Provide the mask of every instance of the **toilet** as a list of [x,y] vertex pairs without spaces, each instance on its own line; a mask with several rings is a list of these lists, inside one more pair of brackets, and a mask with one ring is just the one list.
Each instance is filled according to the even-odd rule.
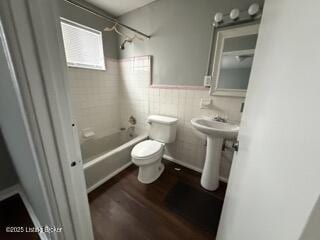
[[139,167],[138,180],[142,183],[146,184],[151,183],[158,179],[164,170],[164,166],[162,162],[161,162],[164,151],[165,144],[174,142],[176,137],[177,124],[178,120],[177,118],[155,115],[150,115],[147,120],[150,125],[149,135],[149,139],[141,142],[134,146],[131,153],[132,162]]

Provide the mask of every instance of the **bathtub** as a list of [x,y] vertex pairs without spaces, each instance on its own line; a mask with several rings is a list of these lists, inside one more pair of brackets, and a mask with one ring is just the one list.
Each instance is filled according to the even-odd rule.
[[83,165],[86,182],[87,190],[88,193],[92,191],[123,170],[132,164],[130,154],[133,147],[138,143],[146,139],[148,135],[144,134],[138,136],[130,137],[124,132],[120,132],[101,138],[88,140],[81,144],[81,150],[83,161]]

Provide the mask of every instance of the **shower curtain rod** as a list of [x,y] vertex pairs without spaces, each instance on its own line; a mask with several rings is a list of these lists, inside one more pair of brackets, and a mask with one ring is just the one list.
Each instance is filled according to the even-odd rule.
[[148,39],[152,38],[150,37],[152,36],[143,33],[127,25],[120,22],[114,18],[106,15],[104,14],[99,13],[87,7],[80,4],[74,0],[63,0],[66,2],[70,4],[80,8],[84,10],[102,18],[106,19],[106,20],[128,29]]

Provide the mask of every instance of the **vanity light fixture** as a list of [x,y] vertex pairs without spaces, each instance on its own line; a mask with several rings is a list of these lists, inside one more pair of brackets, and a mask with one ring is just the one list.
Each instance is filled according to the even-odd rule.
[[231,18],[234,22],[235,21],[239,18],[240,13],[239,9],[235,9],[237,8],[233,9],[232,9],[229,16],[230,16],[230,20]]
[[229,22],[228,20],[224,21],[224,18],[227,16],[220,12],[217,12],[214,16],[214,21],[213,25],[216,27],[222,27],[231,26],[237,24],[247,23],[253,21],[258,20],[261,18],[261,14],[258,14],[263,11],[258,3],[254,3],[249,6],[249,7],[247,11],[240,11],[239,9],[235,8],[230,11],[229,16]]
[[219,23],[223,21],[223,14],[221,12],[217,12],[214,17],[214,22],[219,24]]
[[252,4],[251,4],[248,10],[248,14],[252,17],[254,17],[260,10],[259,4],[255,3],[254,3]]

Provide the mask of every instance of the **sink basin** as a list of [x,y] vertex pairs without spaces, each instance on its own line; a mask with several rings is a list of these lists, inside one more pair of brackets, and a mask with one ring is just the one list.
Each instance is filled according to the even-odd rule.
[[192,118],[191,123],[195,130],[207,136],[207,142],[206,157],[204,166],[201,178],[201,185],[206,189],[210,191],[216,190],[219,186],[219,179],[220,161],[222,148],[224,139],[236,139],[239,129],[239,125],[231,123],[225,122],[220,122],[206,118]]
[[204,118],[195,118],[191,120],[191,122],[192,126],[197,130],[207,135],[218,137],[222,137],[226,139],[231,139],[236,138],[237,135],[239,130],[239,125],[234,124],[226,122],[227,123],[221,122],[219,122],[212,120]]

